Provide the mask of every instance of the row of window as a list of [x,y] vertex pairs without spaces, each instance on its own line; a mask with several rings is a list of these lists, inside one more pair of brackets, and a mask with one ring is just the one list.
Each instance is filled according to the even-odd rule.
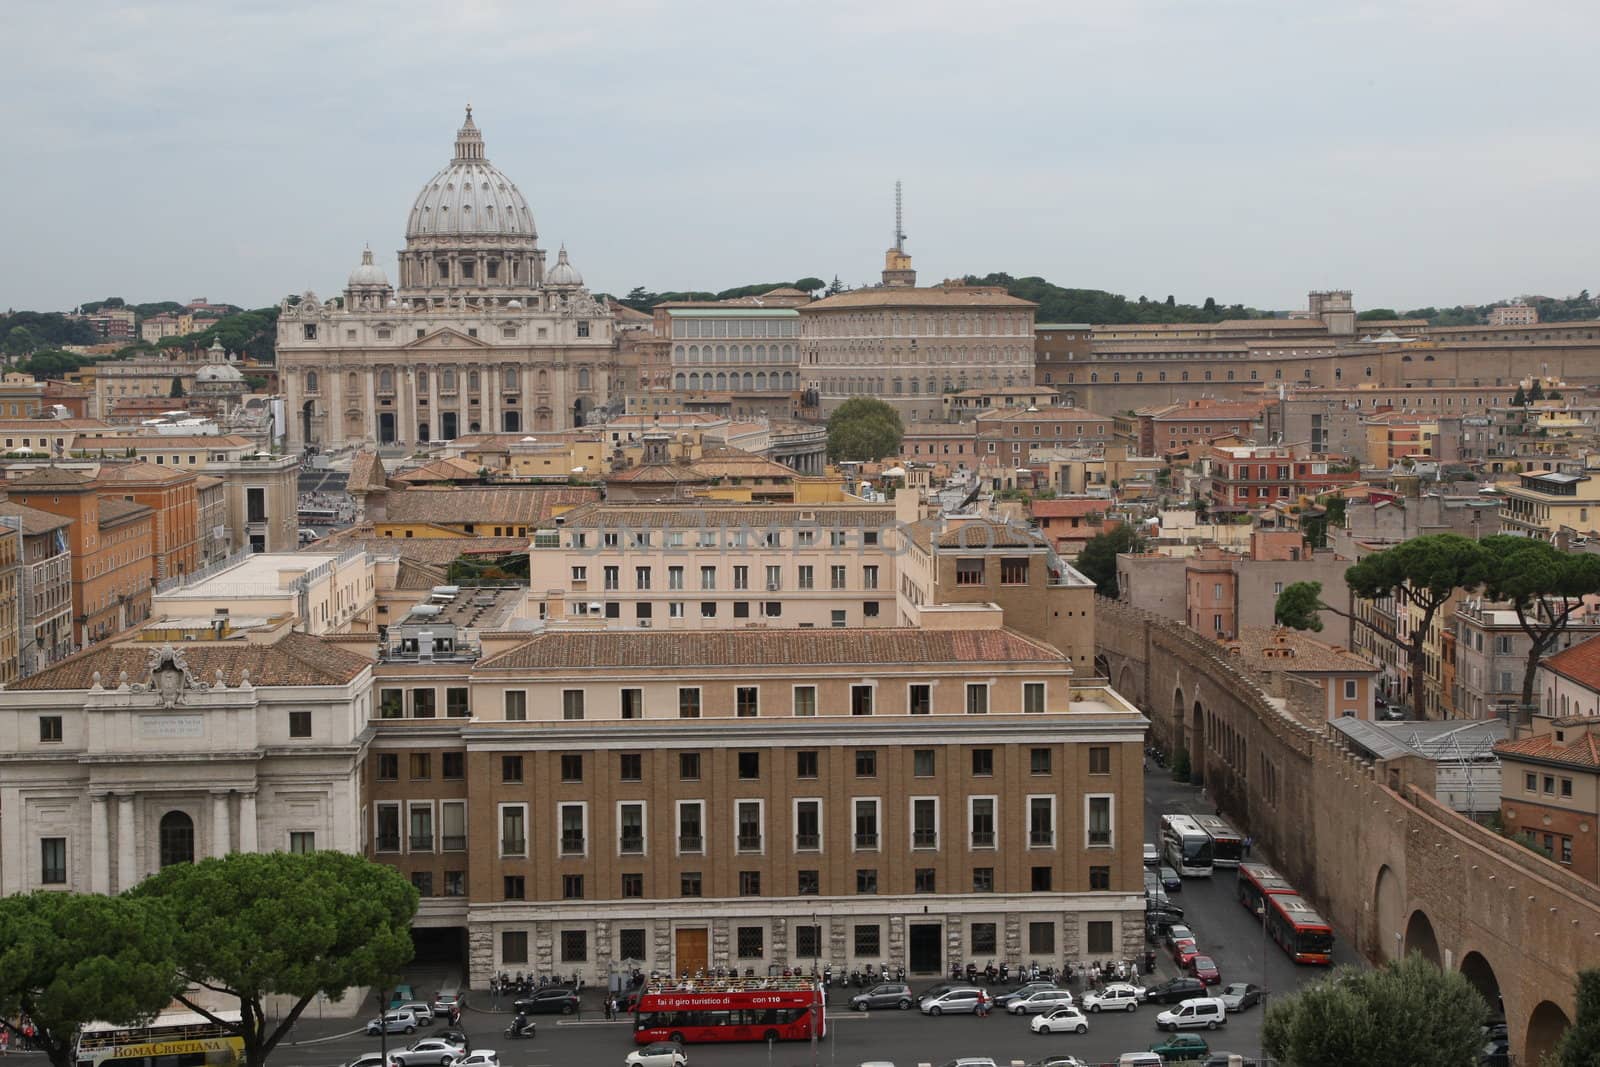
[[1532,794],[1542,793],[1547,796],[1556,796],[1559,788],[1559,796],[1564,799],[1571,799],[1574,794],[1574,782],[1572,778],[1547,774],[1541,775],[1531,772],[1525,772],[1525,792]]
[[[784,316],[771,319],[751,318],[725,319],[698,319],[672,318],[672,337],[677,338],[792,338],[798,336],[798,318]],[[684,346],[678,345],[675,353],[681,357]]]
[[[788,711],[797,718],[818,715],[817,687],[813,685],[791,685]],[[851,715],[868,716],[881,709],[876,706],[877,683],[860,683],[850,685],[849,707]],[[646,714],[644,690],[640,688],[622,688],[617,691],[616,713],[623,719],[643,718]],[[683,719],[699,718],[706,709],[700,686],[679,686],[677,690],[677,717]],[[911,683],[906,686],[905,713],[913,715],[932,714],[932,683]],[[965,709],[967,714],[988,714],[991,704],[991,691],[996,683],[970,682],[965,684]],[[761,686],[742,686],[735,689],[735,712],[738,717],[758,717],[762,709]],[[589,709],[589,691],[581,689],[562,690],[562,718],[568,720],[584,720]],[[1046,708],[1046,684],[1042,682],[1022,682],[1020,710],[1027,714],[1042,714]],[[527,721],[527,690],[509,690],[504,693],[505,721]],[[383,690],[383,694],[398,694],[400,690]]]
[[[881,530],[875,529],[800,527],[790,530],[787,537],[783,530],[745,526],[700,529],[691,539],[689,530],[667,530],[657,539],[655,531],[631,528],[571,531],[566,547],[576,549],[596,548],[607,549],[647,549],[651,547],[733,549],[760,548],[764,549],[822,547],[825,532],[827,548],[850,549],[879,546]],[[736,580],[740,571],[748,571],[747,567],[738,564],[734,569]],[[535,547],[557,547],[558,544],[536,544]],[[768,567],[769,579],[773,569]]]
[[[567,602],[566,610],[568,617],[622,619],[622,602],[577,600]],[[741,600],[731,602],[731,617],[735,619],[750,619],[753,609],[759,618],[780,618],[783,614],[783,601],[750,601]],[[641,601],[634,604],[635,619],[645,628],[654,620],[654,602]],[[668,620],[688,619],[688,603],[675,600],[666,602]],[[700,601],[698,617],[705,619],[719,617],[718,601]],[[830,609],[830,628],[848,627],[848,613],[846,609]],[[864,618],[878,618],[882,614],[880,601],[870,600],[861,604]],[[546,606],[542,601],[539,606],[541,620],[545,619]],[[815,628],[813,623],[801,622],[799,628]]]
[[[678,898],[704,898],[705,879],[702,871],[683,871],[678,876]],[[1030,868],[1029,892],[1068,891],[1063,887],[1056,887],[1053,867],[1034,866]],[[619,899],[641,899],[645,897],[645,875],[641,872],[625,872],[620,875]],[[763,897],[763,872],[756,870],[738,871],[738,895],[742,897]],[[879,893],[879,872],[877,868],[856,868],[855,873],[855,895],[870,896]],[[794,896],[820,895],[821,872],[816,869],[797,870]],[[562,900],[588,900],[588,887],[584,874],[562,875]],[[912,890],[917,894],[939,893],[936,868],[914,868]],[[526,877],[522,875],[504,875],[502,885],[502,899],[509,901],[527,901]],[[973,867],[971,871],[971,893],[991,893],[995,891],[995,871],[993,867]],[[1110,866],[1090,866],[1086,888],[1090,891],[1110,890]],[[412,880],[423,896],[431,896],[432,872],[414,872]],[[457,872],[447,872],[446,896],[462,895],[451,891],[452,884],[448,876]],[[780,890],[776,895],[789,895]]]
[[[822,762],[819,749],[796,750],[793,777],[798,780],[819,780]],[[641,783],[644,779],[644,760],[642,752],[624,752],[617,755],[618,782]],[[559,768],[562,783],[577,784],[585,781],[585,758],[583,753],[567,753],[560,755]],[[912,754],[912,776],[918,779],[939,777],[936,749],[913,749]],[[761,752],[741,750],[736,757],[737,776],[744,781],[761,781]],[[855,749],[853,755],[855,778],[876,778],[879,771],[878,749]],[[972,777],[993,777],[995,772],[994,748],[981,747],[969,750]],[[500,782],[508,784],[524,782],[525,756],[518,754],[502,754],[500,766]],[[702,753],[681,751],[678,755],[678,780],[683,781],[702,781]],[[1111,750],[1109,746],[1088,746],[1088,774],[1095,776],[1111,774]],[[432,752],[408,752],[408,773],[412,780],[429,780],[432,776]],[[381,781],[399,780],[400,753],[381,752],[376,755],[376,778]],[[440,758],[442,779],[465,779],[465,752],[442,752]],[[1029,755],[1029,774],[1043,776],[1053,773],[1053,750],[1047,747],[1033,747]],[[59,732],[59,717],[54,717]]]
[[[827,565],[827,589],[842,590],[849,588],[849,566],[842,564]],[[817,590],[817,566],[810,564],[799,564],[795,573],[796,588],[800,590]],[[602,590],[620,592],[622,567],[615,565],[606,565],[601,568]],[[653,588],[654,568],[650,566],[635,566],[632,589],[647,592]],[[700,565],[698,590],[713,591],[717,589],[719,568],[714,565]],[[859,588],[870,590],[880,588],[880,566],[876,564],[862,566]],[[686,569],[683,565],[671,565],[666,568],[667,587],[668,591],[685,589]],[[750,590],[750,566],[734,564],[731,568],[732,590]],[[783,589],[783,565],[767,565],[764,570],[765,586],[769,592]],[[589,578],[588,565],[573,565],[570,569],[571,582],[575,588],[586,589]]]
[[[821,925],[801,924],[790,927],[792,950],[789,958],[799,961],[823,958],[825,944]],[[882,923],[854,922],[851,929],[851,945],[855,958],[881,959],[885,943]],[[999,944],[999,923],[982,921],[967,923],[968,956],[996,956]],[[767,928],[759,925],[735,926],[733,941],[735,956],[740,959],[762,959],[765,955]],[[1109,955],[1115,950],[1115,924],[1108,920],[1088,920],[1084,925],[1084,946],[1090,955]],[[1048,958],[1056,953],[1057,927],[1056,921],[1032,921],[1027,925],[1027,954]],[[589,938],[587,929],[562,929],[557,936],[562,963],[580,963],[589,961]],[[500,961],[501,965],[528,964],[529,933],[524,930],[502,930],[500,938]],[[617,957],[625,959],[648,960],[646,928],[621,928],[615,932]]]

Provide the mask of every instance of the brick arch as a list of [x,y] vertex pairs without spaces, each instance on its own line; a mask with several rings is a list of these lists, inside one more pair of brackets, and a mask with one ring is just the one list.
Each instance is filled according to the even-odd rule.
[[1467,978],[1483,997],[1492,1018],[1500,1019],[1505,1017],[1505,1009],[1499,980],[1492,966],[1484,955],[1474,950],[1462,955],[1459,970],[1462,975]]
[[1571,1019],[1563,1008],[1547,999],[1539,1003],[1529,1015],[1524,1040],[1525,1062],[1532,1064],[1541,1063],[1545,1056],[1553,1052],[1557,1041],[1571,1024]]
[[1402,935],[1404,895],[1398,876],[1390,865],[1386,863],[1380,865],[1374,888],[1373,905],[1377,926],[1376,944],[1383,958],[1393,959],[1397,957],[1399,947],[1397,935]]
[[1117,672],[1117,679],[1115,687],[1118,692],[1141,708],[1145,706],[1143,695],[1138,690],[1134,673],[1126,663],[1122,663]]
[[1437,966],[1442,964],[1438,937],[1432,922],[1424,910],[1416,909],[1410,914],[1405,928],[1403,940],[1403,949],[1406,956],[1416,952]]
[[1208,711],[1197,697],[1193,704],[1187,732],[1187,744],[1190,766],[1190,783],[1195,784],[1204,784],[1207,761],[1205,757],[1207,720]]

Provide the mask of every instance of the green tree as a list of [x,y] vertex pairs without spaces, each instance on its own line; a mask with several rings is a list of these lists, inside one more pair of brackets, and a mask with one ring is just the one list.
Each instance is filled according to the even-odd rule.
[[13,328],[5,335],[4,350],[5,355],[12,357],[26,356],[40,346],[33,332],[26,326],[19,325]]
[[18,1036],[14,1020],[25,1013],[36,1027],[35,1041],[54,1067],[69,1067],[74,1063],[77,1037],[84,1023],[99,1020],[127,1026],[153,1017],[181,991],[184,982],[177,977],[170,924],[165,911],[145,901],[100,895],[42,891],[0,899],[0,1023]]
[[1400,317],[1393,308],[1374,308],[1362,311],[1356,316],[1358,321],[1376,321],[1393,320]]
[[903,425],[897,412],[884,401],[869,397],[853,397],[835,409],[828,421],[828,455],[831,460],[876,461],[897,453],[903,436]]
[[[1337,614],[1393,643],[1407,654],[1413,695],[1420,696],[1426,672],[1424,642],[1436,614],[1457,589],[1478,586],[1486,573],[1486,556],[1479,542],[1452,533],[1420,536],[1367,556],[1346,570],[1345,583],[1354,595],[1371,600],[1393,597],[1406,599],[1422,613],[1408,639],[1389,632],[1371,621],[1317,598],[1316,610]],[[1299,608],[1307,594],[1302,589],[1289,603]],[[1306,618],[1304,611],[1296,611],[1296,618]]]
[[832,296],[844,291],[845,287],[842,283],[838,275],[836,274],[826,288],[826,296]]
[[1277,624],[1299,630],[1321,632],[1324,627],[1319,613],[1322,609],[1321,596],[1322,584],[1315,581],[1292,583],[1284,589],[1275,602],[1274,619]]
[[[395,870],[346,853],[324,851],[309,853],[241,853],[166,867],[130,893],[165,905],[172,927],[179,976],[187,983],[237,999],[241,1019],[228,1023],[185,994],[177,997],[185,1006],[220,1024],[242,1039],[247,1067],[260,1067],[318,993],[337,1000],[349,987],[377,985],[393,978],[414,953],[409,931],[418,903],[418,892]],[[265,1015],[266,1000],[276,994],[293,998],[292,1007],[274,1022]]]
[[1526,707],[1534,702],[1538,664],[1566,630],[1572,613],[1582,605],[1582,597],[1600,592],[1600,556],[1583,553],[1567,553],[1542,540],[1497,534],[1480,541],[1485,560],[1484,592],[1491,600],[1508,602],[1515,612],[1519,626],[1530,641],[1521,688],[1521,703]]
[[1515,391],[1511,401],[1512,406],[1517,407],[1523,407],[1528,403],[1528,399],[1523,387],[1519,384]]
[[1595,1067],[1600,1064],[1600,969],[1588,969],[1579,972],[1576,992],[1577,1008],[1575,1021],[1563,1034],[1554,1051],[1545,1061],[1546,1067]]
[[1544,392],[1541,381],[1535,377],[1528,395],[1529,402],[1537,402],[1544,399]]
[[1404,1064],[1408,1067],[1456,1067],[1477,1063],[1483,1040],[1480,1027],[1488,1009],[1481,996],[1463,974],[1445,971],[1416,954],[1376,970],[1339,969],[1326,978],[1276,1000],[1268,1008],[1261,1033],[1264,1050],[1288,1067],[1347,1067],[1352,1064]]
[[186,394],[180,377],[174,376],[171,381],[171,385],[169,395],[172,398],[183,398]]
[[812,293],[825,288],[827,284],[824,280],[818,277],[808,276],[797,280],[793,283],[793,287],[805,292]]
[[1119,553],[1136,553],[1143,550],[1144,542],[1138,535],[1134,527],[1128,524],[1119,524],[1111,530],[1092,537],[1085,544],[1075,562],[1076,568],[1094,582],[1100,595],[1115,600],[1119,592],[1116,562]]

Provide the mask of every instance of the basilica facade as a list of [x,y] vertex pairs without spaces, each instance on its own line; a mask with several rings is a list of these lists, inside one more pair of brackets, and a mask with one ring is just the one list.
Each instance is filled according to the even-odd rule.
[[367,250],[340,299],[321,300],[312,292],[281,304],[276,355],[290,419],[291,446],[333,449],[356,444],[413,445],[478,432],[534,432],[578,426],[608,398],[616,325],[607,307],[592,296],[562,247],[555,264],[547,266],[531,210],[515,184],[489,162],[469,107],[450,162],[424,185],[410,210],[396,289]]

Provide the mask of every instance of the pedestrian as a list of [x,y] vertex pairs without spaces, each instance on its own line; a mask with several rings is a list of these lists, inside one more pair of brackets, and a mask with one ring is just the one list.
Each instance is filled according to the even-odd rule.
[[1243,840],[1243,849],[1246,860],[1250,857],[1251,852],[1253,845],[1253,836],[1247,834]]
[[611,1021],[613,1017],[613,1010],[612,999],[608,996],[603,1001],[603,1013],[605,1021]]

